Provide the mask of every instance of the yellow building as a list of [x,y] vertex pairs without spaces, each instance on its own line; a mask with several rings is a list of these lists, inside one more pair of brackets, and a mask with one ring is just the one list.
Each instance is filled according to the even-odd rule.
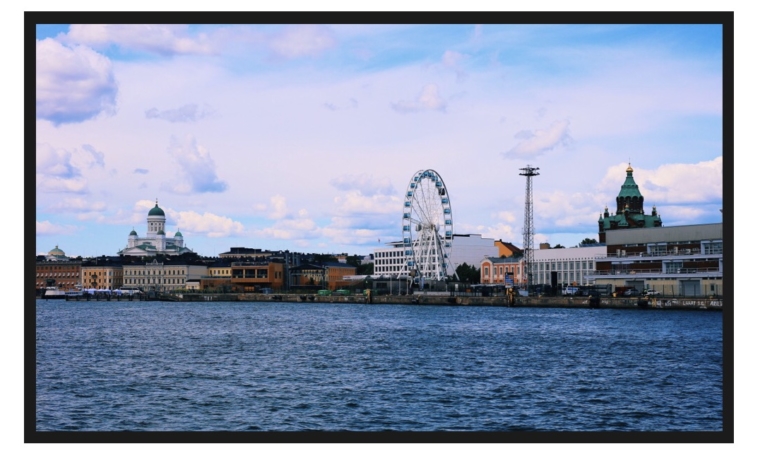
[[124,287],[132,289],[151,290],[166,292],[177,290],[182,290],[188,288],[188,281],[198,281],[209,273],[206,265],[196,264],[176,263],[168,260],[160,263],[155,259],[151,262],[143,264],[132,264],[124,266]]
[[104,289],[113,290],[120,289],[123,284],[123,270],[122,265],[83,265],[81,268],[81,283],[83,288],[88,289]]

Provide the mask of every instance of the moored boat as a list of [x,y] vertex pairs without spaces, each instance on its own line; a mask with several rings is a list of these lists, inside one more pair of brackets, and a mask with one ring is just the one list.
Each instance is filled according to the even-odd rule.
[[60,290],[56,287],[47,287],[43,296],[44,299],[65,299],[66,295],[66,293],[62,290]]

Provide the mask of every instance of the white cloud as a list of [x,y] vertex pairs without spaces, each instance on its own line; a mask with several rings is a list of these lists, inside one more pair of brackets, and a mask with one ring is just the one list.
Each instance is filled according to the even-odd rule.
[[166,120],[170,122],[193,122],[212,116],[214,112],[213,108],[207,104],[200,107],[196,104],[188,104],[178,108],[160,111],[156,108],[151,108],[144,113],[147,119],[157,119]]
[[193,235],[205,235],[211,238],[216,238],[240,235],[244,234],[244,226],[239,222],[235,221],[230,218],[206,212],[202,214],[192,211],[175,211],[170,209],[166,209],[167,219],[170,218],[174,221],[178,229],[183,232],[183,235],[187,238]]
[[287,58],[295,58],[305,56],[317,56],[335,45],[336,41],[332,33],[328,27],[321,25],[294,25],[286,27],[279,33],[271,37],[270,48],[276,55]]
[[74,213],[101,212],[105,211],[107,207],[104,202],[96,202],[88,201],[82,198],[64,198],[64,199],[48,207],[48,210],[52,212],[65,213],[73,212]]
[[378,243],[378,239],[385,239],[385,242],[392,240],[396,240],[400,238],[400,234],[394,236],[386,230],[354,228],[342,228],[331,225],[322,229],[321,232],[322,236],[329,241],[331,245],[342,245],[363,246],[366,248],[369,246],[376,247],[385,246],[382,242]]
[[455,231],[459,234],[480,234],[485,238],[491,238],[496,240],[500,239],[506,242],[512,242],[516,245],[521,244],[522,236],[521,229],[509,224],[499,223],[493,225],[473,224],[464,223],[455,225]]
[[567,120],[553,122],[547,130],[533,130],[535,131],[522,130],[515,135],[516,139],[523,140],[510,150],[503,155],[506,157],[512,158],[523,157],[531,157],[538,156],[553,149],[561,144],[566,145],[570,143],[569,126],[570,122]]
[[[722,155],[712,160],[696,163],[679,163],[663,164],[653,170],[639,168],[632,165],[634,180],[639,187],[647,207],[652,205],[705,203],[712,202],[716,204],[721,204],[723,195],[723,164]],[[624,162],[609,168],[598,188],[614,194],[612,204],[625,178],[625,170],[629,164]]]
[[49,193],[71,193],[84,194],[89,193],[87,182],[84,178],[80,177],[69,178],[67,179],[56,176],[52,176],[41,174],[36,174],[36,188],[38,192]]
[[343,175],[331,180],[330,184],[337,189],[343,191],[357,190],[361,195],[376,195],[374,194],[388,195],[395,194],[396,192],[389,178],[378,178],[365,174],[358,175]]
[[[570,193],[560,190],[548,192],[534,192],[533,206],[534,210],[534,224],[537,231],[544,231],[565,230],[572,228],[586,230],[590,227],[595,228],[599,213],[603,211],[604,204],[608,204],[609,198],[603,194],[578,192]],[[614,195],[610,198],[614,203]],[[524,223],[521,218],[520,227]],[[622,180],[618,179],[619,184],[622,184]]]
[[187,136],[184,142],[179,142],[176,138],[172,137],[170,146],[168,150],[169,154],[174,157],[184,178],[181,182],[165,186],[166,189],[177,193],[190,193],[223,192],[227,189],[228,184],[217,177],[216,172],[216,166],[208,150],[197,142],[192,136]]
[[101,168],[105,168],[104,153],[97,150],[92,146],[88,144],[85,144],[81,146],[85,151],[89,153],[91,162],[89,166],[97,166]]
[[116,104],[117,84],[114,77],[111,61],[104,56],[84,46],[67,47],[50,38],[36,42],[36,118],[49,120],[56,125],[66,123],[81,122],[94,117],[101,113],[114,113]]
[[446,108],[446,101],[440,96],[438,86],[434,84],[427,84],[422,90],[419,96],[414,101],[403,100],[392,104],[392,108],[396,111],[402,113],[420,112],[421,111],[434,110],[444,112]]
[[270,204],[268,217],[272,219],[284,219],[290,215],[287,206],[286,198],[281,195],[275,195],[270,198]]
[[[166,215],[167,230],[175,227],[181,231],[186,239],[196,236],[203,235],[210,238],[214,238],[243,235],[245,231],[243,224],[228,217],[207,212],[201,213],[193,211],[178,211],[163,205],[159,202],[159,206],[163,209]],[[130,212],[120,211],[108,216],[101,216],[96,220],[101,223],[109,223],[133,226],[137,225],[144,226],[148,212],[157,204],[155,200],[138,200]]]
[[358,191],[350,191],[334,198],[335,208],[335,214],[345,215],[362,216],[369,214],[391,214],[395,212],[400,216],[402,209],[402,201],[400,197],[392,195],[375,194],[370,196],[365,195]]
[[96,48],[104,48],[114,43],[123,48],[154,53],[162,55],[183,54],[209,54],[213,52],[207,36],[203,33],[195,37],[190,37],[187,25],[132,24],[72,24],[68,33],[60,37],[61,41],[84,44]]
[[272,226],[254,230],[252,231],[253,236],[270,239],[289,240],[295,240],[316,239],[321,235],[321,231],[313,220],[306,218],[290,218],[277,220]]
[[79,177],[81,174],[80,170],[72,164],[72,152],[62,149],[56,149],[48,144],[42,143],[36,143],[36,173],[48,176],[52,176],[64,179]]
[[517,218],[514,213],[513,213],[509,211],[501,211],[496,214],[494,218],[505,222],[512,223],[516,222]]
[[61,235],[67,235],[75,233],[78,229],[73,226],[67,226],[54,224],[48,221],[36,221],[36,235],[40,236]]

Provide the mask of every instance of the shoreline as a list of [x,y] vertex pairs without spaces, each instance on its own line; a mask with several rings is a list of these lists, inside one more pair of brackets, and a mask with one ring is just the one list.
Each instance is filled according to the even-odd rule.
[[704,310],[723,311],[723,299],[706,297],[636,298],[606,297],[599,299],[598,305],[592,305],[588,297],[515,297],[512,304],[506,296],[469,296],[453,295],[449,293],[437,294],[391,295],[373,295],[369,298],[359,294],[343,296],[339,295],[325,296],[298,294],[222,293],[185,293],[181,294],[160,294],[152,296],[117,297],[113,296],[66,298],[69,302],[84,301],[138,301],[205,302],[259,302],[328,303],[363,304],[367,305],[380,304],[456,306],[470,306],[556,308],[602,308],[635,309],[690,310]]

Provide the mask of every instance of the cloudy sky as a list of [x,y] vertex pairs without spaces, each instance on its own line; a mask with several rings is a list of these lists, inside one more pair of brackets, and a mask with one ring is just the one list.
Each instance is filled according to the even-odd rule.
[[522,245],[525,178],[518,174],[528,164],[541,169],[533,180],[535,241],[570,246],[597,235],[597,219],[606,206],[613,210],[629,161],[649,212],[656,206],[665,226],[720,222],[722,203],[722,46],[720,26],[708,25],[470,25],[145,25],[74,25],[36,26],[36,251],[46,252],[57,245],[70,256],[112,255],[125,246],[130,230],[145,234],[147,212],[157,201],[167,214],[167,235],[180,229],[188,246],[202,255],[217,255],[234,246],[312,252],[363,254],[401,238],[403,197],[410,179],[418,170],[433,169],[442,176],[451,198],[455,234],[477,234]]

